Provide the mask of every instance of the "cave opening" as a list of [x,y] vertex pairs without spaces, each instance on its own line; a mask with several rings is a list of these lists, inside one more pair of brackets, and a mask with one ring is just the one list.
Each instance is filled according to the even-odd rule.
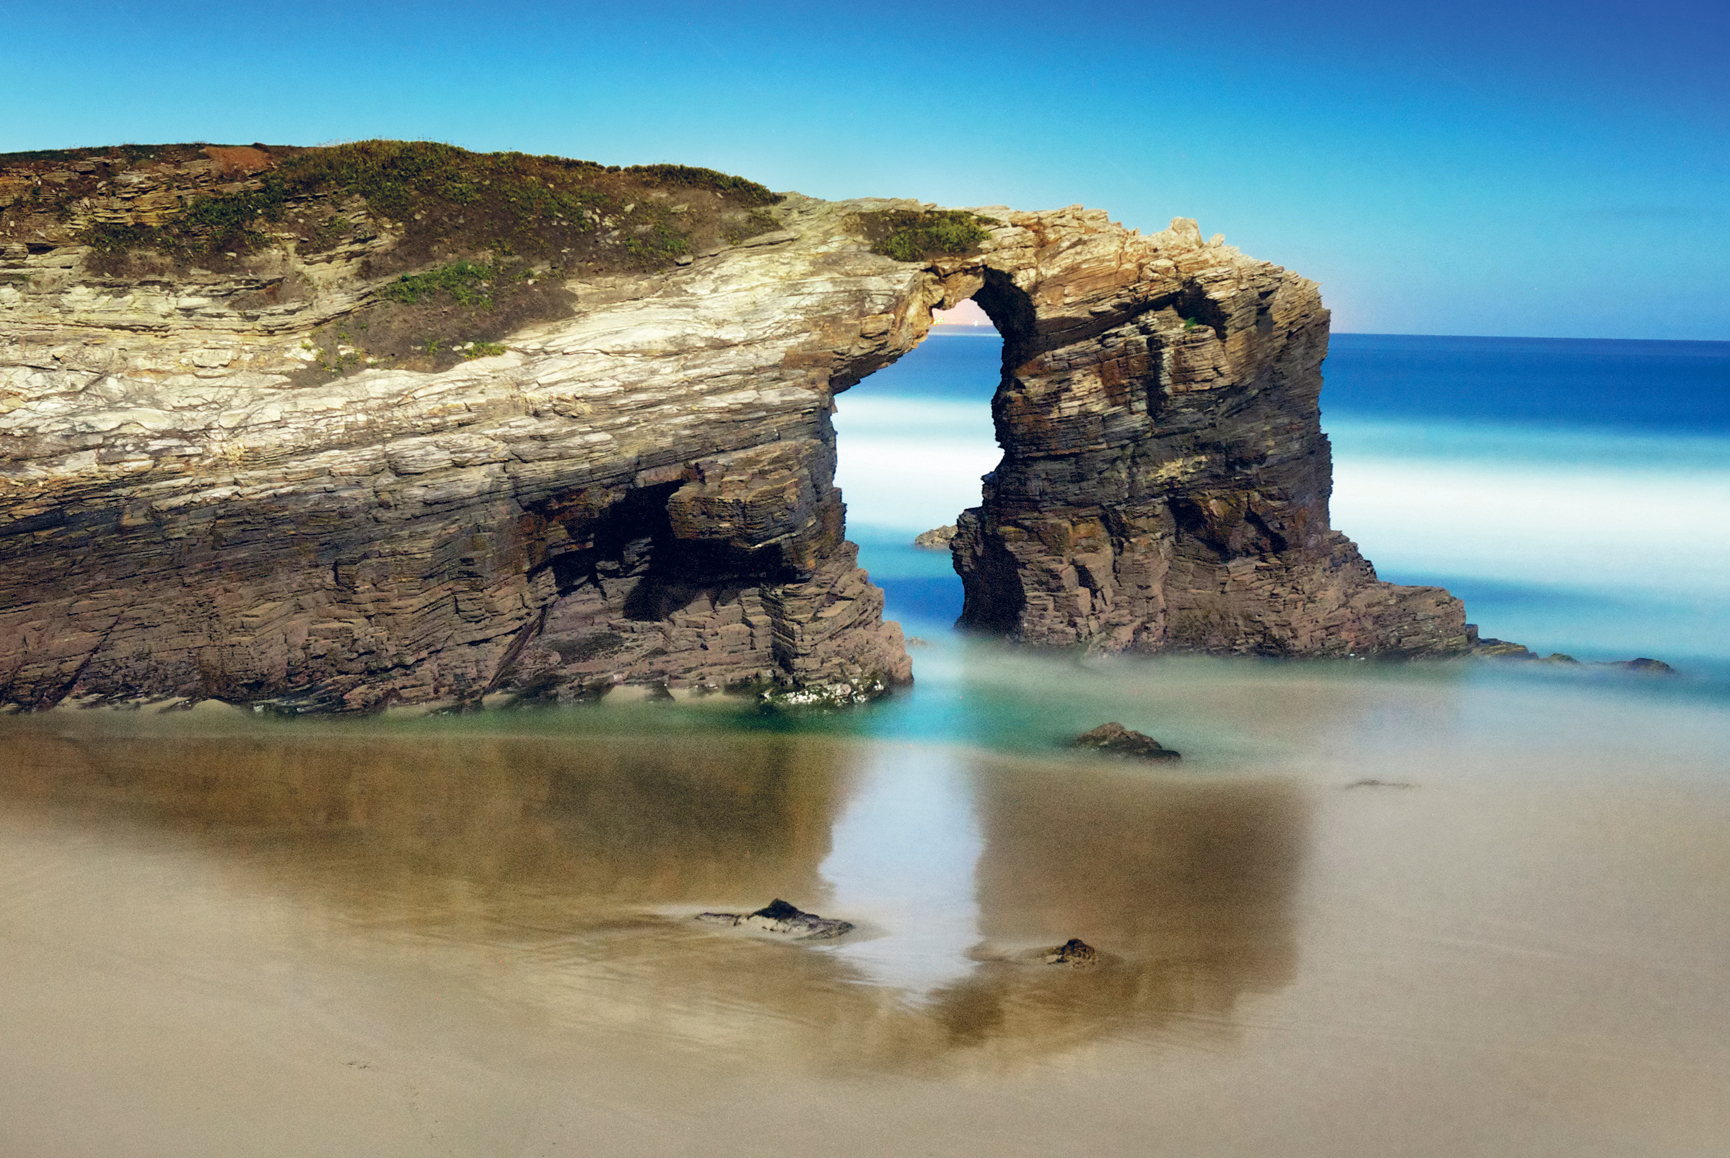
[[947,310],[934,310],[932,330],[915,349],[836,397],[837,481],[847,505],[847,537],[860,547],[859,561],[886,596],[885,617],[901,622],[907,634],[926,637],[949,631],[963,612],[963,590],[946,543],[915,546],[916,536],[954,526],[961,511],[980,505],[983,479],[1003,458],[993,425],[992,402],[1006,369],[1005,338],[1023,319],[1006,316],[1014,298],[1026,298],[1012,287],[1000,302],[987,289]]

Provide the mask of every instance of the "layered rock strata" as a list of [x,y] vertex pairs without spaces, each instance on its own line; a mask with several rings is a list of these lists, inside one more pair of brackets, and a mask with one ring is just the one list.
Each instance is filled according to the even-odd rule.
[[[974,297],[1006,333],[1004,380],[993,409],[1006,456],[953,542],[971,626],[1042,644],[1296,654],[1438,653],[1466,645],[1462,607],[1441,590],[1387,586],[1327,522],[1329,459],[1316,405],[1328,323],[1313,284],[1199,235],[1188,221],[1143,237],[1092,211],[990,211],[990,236],[966,257],[904,262],[872,253],[860,220],[911,202],[786,200],[768,210],[776,227],[644,272],[560,273],[567,308],[444,370],[328,362],[313,338],[378,303],[392,279],[377,272],[404,230],[351,199],[339,205],[351,230],[344,244],[304,253],[290,236],[260,254],[225,254],[165,277],[109,272],[79,237],[82,220],[162,214],[162,188],[235,178],[214,160],[115,173],[132,198],[91,199],[59,223],[0,216],[0,701],[33,709],[68,699],[214,698],[303,709],[370,710],[390,704],[588,697],[618,684],[762,688],[803,701],[851,702],[909,678],[903,641],[847,543],[834,472],[833,398],[920,341],[934,308]],[[46,177],[40,165],[0,173],[0,202]]]
[[985,262],[979,300],[1005,334],[1004,376],[992,407],[1004,460],[985,481],[983,504],[961,516],[952,549],[966,588],[964,624],[1045,645],[1083,645],[1105,652],[1179,650],[1266,655],[1413,655],[1463,652],[1471,642],[1462,604],[1440,588],[1383,584],[1351,541],[1328,525],[1332,451],[1320,425],[1321,364],[1327,350],[1328,318],[1314,283],[1202,236],[1188,219],[1151,238],[1124,231],[1096,212],[1069,211],[1024,221]]

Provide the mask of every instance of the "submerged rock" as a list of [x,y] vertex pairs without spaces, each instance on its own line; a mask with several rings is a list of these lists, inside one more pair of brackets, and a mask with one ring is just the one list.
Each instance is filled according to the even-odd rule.
[[957,533],[957,527],[953,525],[945,525],[922,533],[916,536],[912,543],[916,548],[928,550],[949,550],[951,542]]
[[1158,741],[1146,735],[1126,728],[1120,723],[1110,722],[1077,736],[1072,743],[1076,746],[1095,749],[1125,756],[1158,761],[1180,759],[1180,752],[1163,747]]
[[784,900],[777,898],[762,909],[746,914],[707,912],[696,915],[696,920],[707,923],[751,928],[787,936],[796,940],[814,940],[833,939],[853,930],[855,926],[844,920],[827,918],[800,910]]
[[1099,952],[1078,938],[1072,938],[1044,957],[1045,964],[1069,965],[1073,967],[1092,966],[1099,962]]

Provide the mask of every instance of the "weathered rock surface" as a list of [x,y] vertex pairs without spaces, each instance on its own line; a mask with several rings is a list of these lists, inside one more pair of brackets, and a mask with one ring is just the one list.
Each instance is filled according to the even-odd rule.
[[847,921],[823,917],[800,910],[788,902],[777,898],[764,908],[748,914],[737,914],[709,912],[698,914],[696,919],[705,923],[748,928],[787,936],[795,940],[820,940],[833,939],[853,930],[855,926]]
[[914,547],[926,550],[949,550],[957,530],[956,525],[945,525],[918,534],[913,541]]
[[1142,733],[1129,729],[1117,722],[1109,722],[1076,737],[1072,743],[1076,746],[1144,760],[1163,761],[1179,759],[1181,754],[1177,751],[1163,747],[1158,741]]
[[[1200,236],[1191,221],[1145,237],[1080,207],[1035,214],[993,209],[990,237],[970,256],[907,263],[871,253],[857,216],[912,202],[824,202],[792,195],[768,211],[778,228],[700,250],[655,272],[564,275],[567,312],[504,337],[497,353],[439,370],[353,365],[309,339],[377,304],[391,279],[376,272],[405,229],[353,200],[315,208],[347,231],[320,250],[286,236],[266,252],[219,255],[169,277],[109,272],[79,237],[81,222],[155,222],[198,190],[246,188],[263,160],[250,156],[132,169],[112,159],[0,170],[0,620],[0,702],[33,709],[71,698],[207,697],[321,710],[372,710],[391,703],[473,702],[488,693],[567,700],[617,685],[758,686],[821,703],[864,699],[910,677],[901,636],[845,539],[830,414],[833,396],[912,348],[929,328],[931,308],[974,298],[1006,334],[1005,374],[993,408],[1005,458],[953,540],[970,626],[1038,644],[1308,655],[1451,653],[1467,646],[1462,606],[1441,589],[1388,586],[1328,522],[1329,452],[1316,407],[1328,320],[1313,283]],[[48,183],[78,178],[85,163],[105,182],[61,223],[19,212]],[[344,374],[310,374],[328,357]]]
[[1464,652],[1469,642],[1462,604],[1439,588],[1382,584],[1351,542],[1328,525],[1332,451],[1319,423],[1320,364],[1326,353],[1328,317],[1313,283],[1200,235],[1193,222],[1181,219],[1151,238],[1125,233],[1099,213],[1073,210],[1031,221],[992,255],[979,300],[1005,334],[1005,372],[993,409],[1004,461],[987,479],[983,505],[961,516],[953,552],[966,586],[965,624],[1022,640],[1108,652],[1182,650],[1280,655],[1410,655]]

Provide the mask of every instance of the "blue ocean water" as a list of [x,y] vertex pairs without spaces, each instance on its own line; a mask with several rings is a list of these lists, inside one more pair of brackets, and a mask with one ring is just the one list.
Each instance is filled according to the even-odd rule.
[[1624,435],[1640,433],[1730,436],[1730,342],[1455,337],[1334,333],[1325,371],[1324,411],[1330,416],[1421,421],[1436,419],[1554,429],[1593,429]]
[[[1336,450],[1332,525],[1352,536],[1390,582],[1442,584],[1462,598],[1484,634],[1593,660],[1648,655],[1721,673],[1730,665],[1730,343],[1523,339],[1337,334],[1324,368],[1323,421]],[[998,381],[1001,344],[990,330],[935,331],[919,348],[838,399],[839,480],[849,505],[850,536],[861,545],[861,562],[888,594],[889,614],[919,636],[946,635],[960,609],[961,591],[946,554],[914,550],[911,537],[978,503],[980,477],[998,458],[987,407]]]

